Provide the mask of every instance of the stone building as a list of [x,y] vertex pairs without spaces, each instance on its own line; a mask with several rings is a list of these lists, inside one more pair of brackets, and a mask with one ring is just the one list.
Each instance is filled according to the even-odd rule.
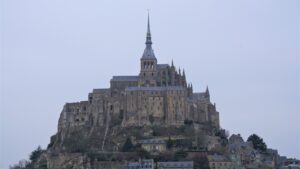
[[133,162],[130,161],[125,164],[124,169],[154,169],[154,163],[153,159],[139,159],[139,161]]
[[157,169],[193,169],[194,167],[194,162],[192,161],[170,161],[168,162],[157,162]]
[[161,152],[166,151],[166,142],[165,140],[157,139],[149,139],[145,140],[141,140],[137,142],[142,145],[140,146],[147,151],[153,153]]
[[114,116],[122,117],[121,125],[124,127],[131,126],[146,126],[153,125],[176,126],[183,125],[185,120],[190,120],[198,123],[209,124],[214,127],[219,128],[219,114],[214,103],[213,105],[210,100],[210,94],[208,88],[203,93],[194,93],[192,84],[187,82],[185,71],[176,68],[172,61],[171,65],[167,64],[159,64],[152,48],[152,45],[149,16],[148,21],[145,48],[142,56],[140,59],[140,72],[134,76],[113,76],[110,82],[110,87],[103,89],[94,89],[88,96],[88,101],[84,101],[75,103],[67,103],[64,107],[59,120],[59,130],[68,126],[106,126]]
[[207,156],[209,163],[209,165],[210,169],[230,169],[232,167],[232,163],[231,162],[226,156],[222,155],[219,155],[215,154],[213,155],[209,155]]

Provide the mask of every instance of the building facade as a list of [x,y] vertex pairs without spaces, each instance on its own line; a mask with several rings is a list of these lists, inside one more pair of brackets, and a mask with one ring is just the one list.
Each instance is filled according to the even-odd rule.
[[210,94],[208,88],[204,92],[198,93],[194,93],[192,84],[187,82],[185,71],[176,68],[172,61],[171,65],[167,64],[159,64],[152,48],[152,44],[150,28],[150,22],[148,16],[148,22],[145,47],[142,57],[140,59],[140,72],[134,76],[113,76],[110,82],[110,87],[103,89],[94,89],[88,96],[88,101],[84,101],[75,103],[68,103],[65,105],[59,121],[59,129],[68,126],[94,125],[101,126],[105,125],[111,120],[113,116],[122,116],[122,127],[133,126],[145,126],[154,125],[177,126],[183,125],[185,120],[191,120],[195,122],[209,124],[214,127],[219,128],[219,114],[214,103],[213,105],[210,100]]
[[139,159],[139,161],[133,162],[130,161],[125,164],[124,169],[154,169],[154,163],[153,159]]
[[152,153],[157,153],[161,152],[166,151],[167,147],[166,149],[166,141],[161,139],[149,139],[145,140],[141,140],[137,142],[142,145],[140,146],[145,150]]
[[210,169],[230,169],[232,168],[232,164],[230,160],[226,157],[223,155],[219,155],[213,154],[215,155],[209,155],[207,156],[209,163],[209,165]]
[[193,161],[170,161],[168,162],[157,162],[157,169],[193,169],[194,167],[194,165]]

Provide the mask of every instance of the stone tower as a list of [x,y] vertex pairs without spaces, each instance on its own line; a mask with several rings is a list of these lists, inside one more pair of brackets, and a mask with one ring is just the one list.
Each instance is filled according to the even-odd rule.
[[141,78],[139,84],[141,86],[156,86],[157,65],[157,60],[155,56],[152,48],[152,44],[150,28],[150,24],[149,13],[148,15],[147,33],[146,36],[146,43],[145,41],[146,46],[143,54],[140,60],[140,65],[141,67],[140,72],[140,76]]

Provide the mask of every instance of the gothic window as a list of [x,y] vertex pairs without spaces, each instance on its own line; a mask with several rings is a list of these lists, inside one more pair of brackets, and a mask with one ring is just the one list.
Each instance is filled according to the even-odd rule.
[[152,73],[151,75],[153,76],[155,74]]

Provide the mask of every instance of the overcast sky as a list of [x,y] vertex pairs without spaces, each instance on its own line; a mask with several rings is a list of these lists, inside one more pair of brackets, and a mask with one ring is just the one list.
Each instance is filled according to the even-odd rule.
[[50,136],[56,133],[59,115],[65,103],[86,100],[89,92],[94,88],[102,88],[109,87],[109,80],[114,75],[137,75],[139,71],[139,60],[143,52],[146,33],[147,9],[150,8],[151,28],[154,51],[159,63],[171,63],[172,58],[177,67],[184,68],[189,82],[193,83],[194,91],[202,92],[208,84],[210,90],[212,101],[216,103],[220,116],[221,126],[233,133],[240,133],[245,140],[251,133],[256,133],[263,138],[269,147],[277,149],[281,155],[300,158],[300,19],[300,0],[279,0],[217,1],[213,0],[201,1],[179,1],[175,0],[151,1],[131,0],[127,1],[71,0],[0,0],[1,24],[0,44],[1,64],[1,87],[0,114],[1,140],[0,169],[9,167],[7,166],[25,158],[40,144],[45,149],[50,140]]

